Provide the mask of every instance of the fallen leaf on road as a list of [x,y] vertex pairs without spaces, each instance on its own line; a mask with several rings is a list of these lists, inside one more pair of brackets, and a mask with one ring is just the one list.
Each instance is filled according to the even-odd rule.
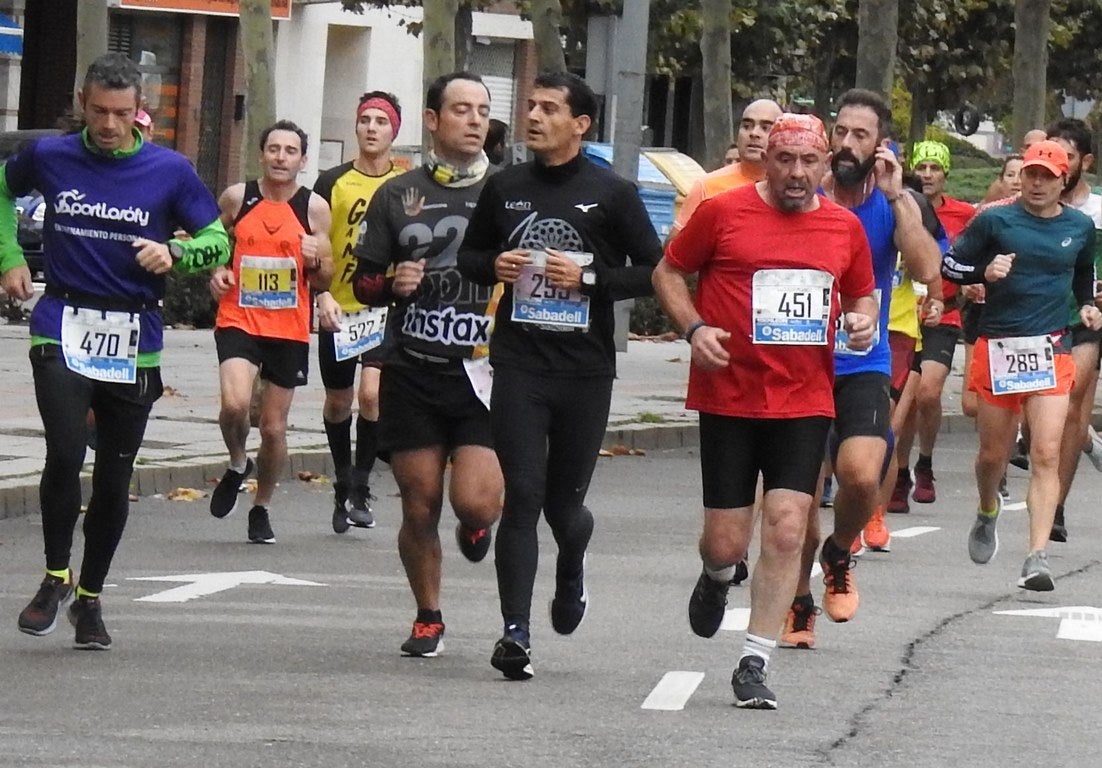
[[297,473],[298,479],[305,482],[324,483],[329,483],[330,479],[326,475],[304,470]]
[[140,497],[134,494],[129,494],[128,499],[129,502],[136,502],[140,500]]
[[610,457],[614,455],[611,451],[603,448],[599,450],[599,457]]
[[163,388],[163,393],[162,393],[164,397],[175,397],[180,393],[175,388],[168,385],[164,385]]
[[675,358],[668,359],[667,362],[674,363],[678,363],[683,362],[682,358],[678,357],[673,357]]
[[630,448],[627,446],[619,444],[611,446],[609,449],[601,449],[598,456],[646,456],[645,450],[636,448]]
[[165,498],[171,501],[196,501],[207,496],[205,492],[194,488],[178,487],[166,493]]
[[243,483],[239,492],[255,493],[257,489],[257,480],[254,478],[249,478]]

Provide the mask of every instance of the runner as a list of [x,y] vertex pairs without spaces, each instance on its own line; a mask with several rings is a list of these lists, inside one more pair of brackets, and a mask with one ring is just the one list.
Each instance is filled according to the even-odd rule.
[[[229,466],[211,496],[210,511],[215,518],[225,518],[237,508],[240,484],[257,469],[256,493],[248,517],[248,541],[272,545],[276,540],[269,520],[269,505],[288,458],[286,439],[287,418],[296,387],[307,384],[311,304],[310,290],[327,291],[334,273],[328,236],[331,220],[329,205],[319,196],[296,180],[306,163],[308,145],[306,133],[293,123],[282,119],[260,133],[262,178],[228,187],[219,198],[222,221],[235,239],[232,265],[218,268],[210,279],[210,291],[219,303],[215,327],[221,397],[219,424],[229,455]],[[266,384],[260,396],[259,428],[261,441],[255,464],[246,451],[254,384],[258,374]]]
[[[77,97],[86,127],[78,133],[42,139],[6,161],[0,179],[0,282],[6,294],[24,301],[33,295],[30,272],[17,241],[13,199],[34,189],[41,191],[48,207],[43,234],[48,287],[30,317],[31,358],[36,397],[45,433],[46,457],[39,490],[47,572],[36,595],[18,616],[19,631],[40,637],[54,631],[58,611],[76,597],[67,614],[75,627],[74,648],[109,649],[113,642],[103,622],[99,596],[127,521],[130,477],[152,406],[162,393],[160,358],[163,340],[161,308],[167,271],[196,272],[226,262],[229,242],[218,216],[217,204],[183,156],[145,141],[133,121],[140,105],[142,76],[133,60],[113,52],[97,58],[88,69]],[[81,511],[81,470],[85,459],[89,409],[98,423],[98,443],[90,496],[83,522],[84,556],[78,583],[70,566],[73,532]],[[194,236],[186,241],[169,239],[175,225]]]
[[1058,142],[1047,140],[1031,146],[1024,158],[1022,196],[1013,204],[993,207],[980,213],[945,256],[942,269],[944,277],[959,283],[987,282],[986,304],[980,322],[971,379],[980,396],[977,425],[981,441],[975,467],[980,506],[968,538],[970,558],[977,564],[989,563],[998,550],[997,521],[1002,505],[997,487],[1009,457],[1018,412],[1023,412],[1031,428],[1031,472],[1027,501],[1030,518],[1029,547],[1017,586],[1030,590],[1049,591],[1055,587],[1046,552],[1060,491],[1058,470],[1061,434],[1065,425],[1074,372],[1067,329],[1067,297],[1074,292],[1081,322],[1090,329],[1102,329],[1102,314],[1094,304],[1094,223],[1084,214],[1059,204],[1069,170],[1067,153]]
[[[952,282],[944,281],[942,287],[944,299],[944,312],[936,325],[923,325],[922,330],[922,354],[918,387],[914,407],[901,432],[897,434],[897,453],[899,465],[893,497],[903,502],[894,504],[894,511],[906,512],[907,495],[912,483],[908,469],[910,453],[916,431],[919,439],[919,454],[915,467],[913,498],[918,503],[932,503],[937,499],[932,466],[933,450],[942,421],[942,395],[945,383],[951,370],[956,347],[960,337],[961,318],[957,288]],[[916,143],[912,152],[912,168],[922,183],[922,192],[933,208],[951,244],[975,214],[974,206],[948,196],[944,192],[951,165],[951,155],[948,146],[935,140]]]
[[[1070,394],[1066,425],[1062,434],[1059,465],[1060,491],[1050,541],[1067,542],[1065,505],[1079,462],[1081,452],[1086,451],[1095,468],[1102,468],[1102,451],[1095,451],[1089,431],[1099,373],[1101,333],[1086,327],[1079,321],[1078,308],[1073,297],[1069,297],[1069,329],[1072,344],[1071,355],[1075,365],[1075,380]],[[1068,174],[1061,200],[1064,205],[1075,209],[1091,217],[1096,232],[1095,268],[1100,266],[1102,241],[1097,232],[1102,226],[1102,195],[1093,192],[1082,175],[1093,166],[1092,132],[1085,122],[1077,119],[1062,119],[1048,129],[1048,138],[1061,145],[1068,155]]]
[[446,469],[451,464],[449,499],[459,521],[454,532],[461,552],[471,562],[481,562],[491,546],[491,527],[500,515],[503,484],[492,438],[488,406],[490,371],[484,355],[491,336],[493,289],[467,282],[456,269],[456,255],[490,166],[482,149],[489,119],[489,91],[478,76],[464,71],[439,77],[427,90],[424,119],[434,142],[424,167],[385,182],[371,199],[364,221],[363,236],[354,252],[359,261],[352,283],[356,299],[370,306],[386,306],[395,301],[394,351],[382,372],[380,386],[379,450],[389,461],[401,494],[403,518],[398,538],[399,551],[418,610],[410,636],[400,648],[408,656],[435,657],[443,650],[444,625],[440,604],[442,558],[439,531]]
[[[693,350],[686,407],[700,411],[704,527],[700,542],[703,569],[689,603],[689,620],[695,634],[711,638],[723,622],[728,587],[737,562],[744,556],[755,526],[753,508],[759,474],[763,485],[761,549],[752,578],[750,619],[744,647],[732,680],[737,707],[776,709],[777,698],[766,685],[769,660],[796,585],[801,544],[809,517],[824,445],[834,407],[831,389],[835,322],[843,311],[848,343],[855,349],[868,348],[875,332],[877,311],[868,242],[856,216],[815,193],[827,168],[828,144],[821,121],[812,116],[784,114],[776,120],[768,136],[765,180],[704,202],[669,248],[652,277],[659,297],[674,324],[684,330]],[[700,276],[694,304],[685,280],[691,273]]]
[[681,205],[670,234],[671,239],[681,230],[701,203],[725,191],[760,181],[765,176],[765,144],[771,126],[782,111],[777,103],[768,99],[759,99],[749,104],[742,113],[733,147],[737,159],[706,175],[694,182]]
[[495,380],[491,410],[495,446],[505,479],[505,500],[495,553],[504,634],[492,650],[491,663],[509,679],[524,680],[534,675],[530,657],[531,602],[538,561],[537,525],[542,511],[558,545],[555,594],[550,606],[551,626],[559,634],[570,635],[581,624],[589,605],[584,579],[584,559],[595,521],[584,503],[607,424],[615,367],[613,302],[652,293],[650,275],[662,248],[634,185],[591,163],[581,152],[581,143],[596,118],[598,103],[592,89],[575,74],[554,73],[537,76],[528,104],[527,145],[537,159],[492,176],[482,193],[460,253],[460,273],[485,287],[501,281],[507,286],[498,310],[491,352]]
[[[334,277],[330,290],[317,295],[318,316],[323,326],[342,328],[339,333],[320,329],[318,348],[320,373],[326,391],[322,419],[335,471],[332,529],[343,534],[351,526],[374,528],[375,520],[371,505],[370,476],[377,454],[379,408],[378,399],[379,371],[385,357],[384,332],[387,314],[386,308],[370,310],[354,298],[351,280],[357,264],[352,250],[358,241],[367,205],[381,184],[403,172],[392,162],[391,147],[401,125],[401,108],[395,95],[374,90],[361,96],[356,111],[355,129],[359,151],[358,158],[320,173],[313,190],[331,206],[332,226],[329,235],[334,256]],[[351,450],[352,407],[354,396],[357,402],[355,461]],[[362,365],[359,388],[355,390],[356,370]]]
[[[882,99],[873,92],[853,88],[841,96],[832,137],[831,176],[823,181],[824,196],[856,213],[870,242],[880,315],[876,341],[868,351],[857,355],[842,342],[836,344],[834,388],[836,415],[832,433],[831,452],[837,485],[834,502],[835,531],[823,540],[819,560],[824,572],[823,610],[832,621],[844,622],[854,618],[859,602],[851,554],[861,548],[860,534],[871,521],[876,529],[885,525],[879,496],[889,445],[890,378],[889,307],[892,279],[899,252],[906,268],[919,282],[940,287],[937,266],[941,250],[923,226],[919,205],[904,188],[902,166],[892,150],[890,140],[891,112]],[[797,594],[792,606],[796,621],[814,610],[809,577],[820,539],[818,516],[812,515],[807,530]],[[891,545],[884,532],[880,532],[884,546]]]

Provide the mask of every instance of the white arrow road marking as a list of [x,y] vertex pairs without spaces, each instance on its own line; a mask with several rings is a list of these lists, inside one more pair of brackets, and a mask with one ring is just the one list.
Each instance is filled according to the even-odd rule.
[[996,611],[996,615],[1002,615],[1047,618],[1057,618],[1061,620],[1056,639],[1098,642],[1102,642],[1102,609],[1088,606],[1068,606],[1052,608]]
[[672,671],[666,673],[645,700],[640,708],[645,709],[665,711],[681,711],[706,675],[701,672],[679,671]]
[[743,631],[747,629],[749,619],[750,609],[746,608],[730,608],[725,611],[724,618],[720,626],[720,630],[733,631]]
[[173,582],[188,582],[183,586],[177,587],[136,599],[135,601],[179,603],[224,591],[246,584],[271,584],[287,586],[327,586],[326,584],[291,578],[265,571],[247,571],[241,572],[206,573],[165,576],[132,577],[127,580]]
[[911,538],[938,531],[940,527],[924,526],[916,526],[901,529],[897,531],[891,531],[891,538]]
[[1002,511],[1019,511],[1027,509],[1027,505],[1025,501],[1003,504]]

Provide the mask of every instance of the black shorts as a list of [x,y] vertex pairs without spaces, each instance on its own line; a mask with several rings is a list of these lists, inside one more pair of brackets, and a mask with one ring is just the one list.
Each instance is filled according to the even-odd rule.
[[309,357],[309,343],[273,338],[258,337],[236,328],[218,328],[214,334],[219,363],[235,358],[242,358],[259,367],[261,378],[279,387],[290,389],[306,384],[308,379]]
[[1097,344],[1102,340],[1102,331],[1097,331],[1090,329],[1085,326],[1077,323],[1069,328],[1072,338],[1072,346],[1078,346],[1082,344],[1092,343]]
[[749,507],[754,504],[759,474],[766,492],[776,489],[786,489],[813,495],[816,490],[830,419],[820,416],[785,419],[758,419],[730,417],[701,412],[699,416],[700,456],[704,507],[715,509],[731,509]]
[[837,377],[834,386],[835,415],[834,426],[840,441],[856,436],[880,437],[886,440],[890,426],[890,380],[887,375],[876,372],[864,372]]
[[955,326],[943,325],[929,327],[923,326],[921,330],[922,336],[922,362],[936,362],[951,370],[956,346],[961,337],[961,330]]
[[367,367],[382,368],[389,347],[386,341],[357,357],[339,361],[335,359],[334,333],[328,331],[318,330],[318,356],[320,373],[323,385],[326,389],[339,390],[352,388],[355,384],[357,368],[361,364]]
[[962,334],[964,343],[970,345],[974,345],[979,335],[979,322],[983,312],[984,304],[973,302],[968,302],[961,308],[962,326]]
[[399,452],[442,445],[449,451],[459,446],[472,445],[493,448],[491,424],[489,411],[478,398],[462,366],[413,363],[405,354],[399,353],[381,371],[380,389],[379,452],[385,456]]

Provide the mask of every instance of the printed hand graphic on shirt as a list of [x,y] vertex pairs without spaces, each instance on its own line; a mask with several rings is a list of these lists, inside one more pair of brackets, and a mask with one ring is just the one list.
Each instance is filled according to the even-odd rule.
[[415,217],[422,211],[425,199],[416,189],[411,187],[406,190],[403,194],[403,208],[406,215],[410,217]]

